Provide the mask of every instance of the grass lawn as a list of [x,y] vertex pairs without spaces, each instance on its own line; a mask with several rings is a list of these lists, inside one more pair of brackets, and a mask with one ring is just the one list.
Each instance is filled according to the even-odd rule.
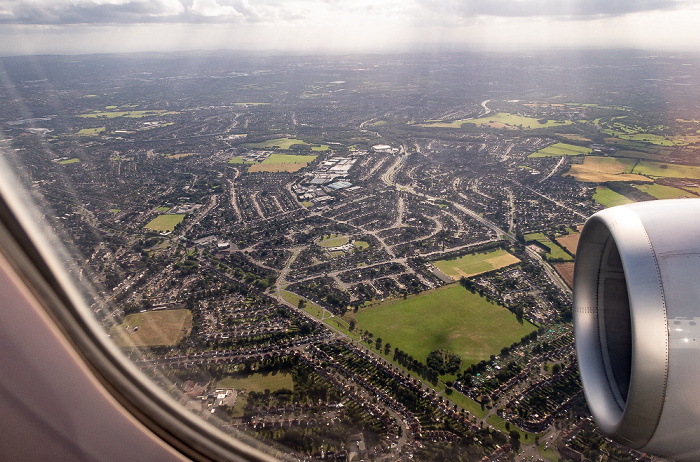
[[571,156],[584,155],[589,154],[593,149],[585,147],[564,143],[557,143],[539,150],[528,157],[548,157]]
[[176,112],[171,112],[164,110],[144,110],[140,111],[95,111],[91,113],[78,115],[78,117],[85,118],[114,118],[118,117],[139,118],[150,116],[158,116],[168,114],[176,114]]
[[246,164],[248,165],[253,164],[256,162],[250,161],[246,161],[241,157],[234,157],[227,162],[230,164]]
[[121,209],[115,208],[111,208],[110,207],[109,212],[113,214],[117,214],[121,212]]
[[160,206],[162,207],[158,207],[156,210],[163,212],[166,212],[170,210],[172,208],[165,206]]
[[267,389],[273,391],[283,389],[293,390],[293,381],[291,372],[285,371],[275,371],[271,372],[243,374],[238,374],[226,377],[217,382],[216,388],[232,388],[239,390],[262,392]]
[[307,208],[312,206],[315,205],[311,202],[307,201],[303,201],[302,204],[303,206]]
[[569,261],[574,259],[567,253],[557,244],[552,241],[542,233],[532,233],[524,235],[526,242],[531,242],[535,241],[540,243],[550,248],[550,252],[546,253],[546,257],[552,259]]
[[185,214],[163,214],[158,216],[143,227],[149,229],[156,231],[163,232],[172,232],[177,224],[183,221]]
[[340,246],[345,244],[349,241],[348,237],[340,236],[342,237],[327,238],[323,239],[318,243],[321,247],[325,247],[327,248]]
[[299,155],[277,154],[272,154],[261,163],[263,164],[302,164],[306,165],[316,159],[318,157],[315,155]]
[[102,132],[106,131],[106,127],[98,127],[96,128],[87,128],[79,130],[77,133],[78,136],[95,136]]
[[177,344],[180,339],[189,334],[192,327],[192,315],[189,310],[173,310],[151,311],[142,313],[136,313],[126,316],[121,325],[113,327],[110,331],[110,335],[118,346],[171,346]]
[[300,170],[306,166],[306,164],[290,163],[288,164],[257,164],[251,165],[248,169],[248,173],[261,172],[288,172],[292,173]]
[[177,154],[168,155],[166,156],[170,159],[177,159],[191,156],[195,154],[196,153],[181,153]]
[[503,307],[489,302],[484,298],[471,293],[458,284],[451,284],[447,286],[403,299],[394,299],[373,307],[361,309],[357,314],[359,329],[365,329],[408,354],[421,361],[425,361],[428,353],[437,349],[446,349],[461,356],[465,366],[487,358],[492,354],[497,355],[502,347],[510,345],[535,330],[535,326],[526,321],[520,324],[514,315]]
[[58,162],[59,164],[64,165],[76,163],[78,163],[81,161],[77,158],[70,158],[72,159],[63,160]]
[[485,407],[483,410],[480,404],[464,395],[456,391],[448,395],[446,393],[442,396],[454,403],[481,419],[485,417],[488,411]]
[[558,462],[560,459],[555,450],[551,447],[546,448],[548,449],[544,449],[544,445],[543,443],[538,446],[538,451],[540,455],[546,459],[551,462]]
[[609,189],[609,188],[602,186],[596,186],[596,193],[594,193],[593,198],[595,200],[600,204],[606,207],[611,207],[626,204],[634,202],[627,197]]
[[290,149],[292,145],[302,145],[311,146],[312,151],[325,151],[331,148],[327,145],[314,146],[302,140],[294,138],[279,138],[256,143],[248,143],[244,145],[246,147],[264,149],[276,147],[280,149],[286,150]]
[[520,260],[506,251],[501,249],[497,249],[481,253],[469,254],[464,256],[452,259],[434,261],[433,263],[440,271],[456,280],[463,276],[467,277],[482,273],[514,264],[519,262]]
[[674,199],[684,197],[694,197],[693,195],[683,190],[676,188],[668,186],[656,184],[646,184],[644,185],[635,185],[635,188],[639,189],[640,191],[645,192],[659,199]]
[[365,241],[355,241],[354,243],[355,247],[359,250],[364,250],[368,248],[369,248],[369,243]]
[[[514,430],[518,432],[521,436],[520,441],[523,445],[524,444],[534,443],[534,439],[537,434],[522,431],[514,425],[510,424],[510,430],[507,430],[506,429],[506,421],[499,416],[494,414],[488,417],[487,423],[508,435],[509,431]],[[525,434],[529,435],[527,439],[525,439]]]
[[323,313],[323,309],[317,305],[302,297],[298,295],[288,291],[282,289],[281,293],[284,300],[293,305],[298,307],[299,301],[302,300],[306,300],[306,306],[304,309],[306,312],[320,319]]

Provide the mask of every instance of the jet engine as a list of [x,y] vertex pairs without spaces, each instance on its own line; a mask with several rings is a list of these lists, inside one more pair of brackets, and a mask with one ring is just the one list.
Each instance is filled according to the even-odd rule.
[[700,199],[679,199],[637,203],[606,209],[590,217],[582,230],[576,256],[573,306],[576,349],[585,396],[596,423],[603,432],[618,442],[645,452],[678,460],[700,460]]

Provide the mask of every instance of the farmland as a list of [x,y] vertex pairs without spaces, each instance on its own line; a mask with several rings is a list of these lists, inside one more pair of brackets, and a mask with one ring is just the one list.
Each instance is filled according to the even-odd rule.
[[588,182],[625,181],[654,182],[641,174],[631,174],[638,161],[636,159],[592,156],[586,156],[584,160],[583,164],[573,164],[567,174],[579,181]]
[[542,233],[534,233],[525,235],[526,242],[537,242],[545,247],[549,248],[549,252],[545,254],[548,259],[569,261],[574,259],[558,245],[552,241]]
[[441,271],[454,279],[458,279],[463,276],[467,277],[479,274],[520,262],[520,260],[502,249],[497,249],[488,252],[471,254],[452,259],[436,261],[432,263]]
[[597,186],[593,198],[595,200],[600,204],[606,207],[611,207],[625,204],[634,202],[633,201],[622,195],[603,186]]
[[591,148],[585,147],[564,143],[557,143],[539,150],[529,156],[534,158],[541,157],[548,157],[571,156],[584,155],[589,154],[592,150]]
[[420,295],[389,301],[373,307],[361,309],[357,316],[359,327],[367,330],[423,362],[428,353],[437,349],[446,349],[461,356],[465,365],[471,364],[487,358],[492,354],[498,354],[501,348],[519,340],[525,335],[535,330],[535,326],[526,321],[521,324],[517,321],[515,315],[504,308],[493,304],[477,294],[471,293],[458,284],[451,284],[442,288],[425,292]]

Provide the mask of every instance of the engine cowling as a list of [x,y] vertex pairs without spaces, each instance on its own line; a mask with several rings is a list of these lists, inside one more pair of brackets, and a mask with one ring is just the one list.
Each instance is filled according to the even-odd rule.
[[700,199],[681,199],[637,203],[607,209],[591,216],[582,230],[578,246],[574,278],[574,321],[576,349],[585,396],[596,423],[604,433],[621,443],[642,451],[679,460],[700,460]]

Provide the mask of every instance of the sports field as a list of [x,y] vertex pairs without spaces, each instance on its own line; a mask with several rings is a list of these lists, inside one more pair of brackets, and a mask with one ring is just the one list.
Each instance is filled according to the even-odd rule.
[[463,276],[467,277],[508,266],[519,262],[520,260],[503,249],[496,249],[482,253],[469,254],[461,257],[445,260],[440,260],[432,262],[440,271],[456,280]]
[[132,314],[125,317],[121,325],[112,327],[109,334],[118,346],[171,346],[176,344],[189,333],[192,327],[192,314],[188,309],[152,311]]
[[572,156],[585,155],[591,153],[593,149],[589,148],[565,143],[557,143],[539,150],[529,156],[534,158],[541,157],[549,157]]
[[361,309],[357,315],[359,329],[365,329],[389,343],[421,361],[425,361],[429,352],[438,349],[446,349],[461,356],[465,366],[487,359],[491,354],[498,355],[502,347],[510,345],[537,328],[525,320],[522,325],[517,321],[515,315],[499,305],[492,304],[477,294],[473,294],[457,283],[403,299],[396,299],[369,308]]
[[266,389],[272,391],[283,389],[293,390],[293,383],[292,374],[287,371],[277,371],[269,373],[262,373],[240,374],[223,378],[216,384],[216,388],[233,388],[237,390],[241,390],[259,392],[264,392]]
[[573,260],[573,258],[567,253],[557,244],[553,242],[547,237],[542,233],[531,233],[524,236],[526,242],[531,242],[535,241],[540,243],[549,248],[550,248],[550,252],[546,254],[546,257],[557,260]]
[[596,194],[595,192],[592,198],[600,204],[606,207],[611,207],[626,204],[634,202],[627,197],[609,189],[609,188],[602,186],[596,186]]
[[697,197],[692,194],[683,190],[676,188],[668,186],[656,184],[646,184],[642,185],[635,185],[635,187],[641,191],[649,194],[659,199],[673,199],[685,197]]
[[592,156],[585,156],[583,164],[572,164],[570,170],[564,175],[573,176],[577,181],[588,182],[625,181],[654,182],[645,176],[631,173],[638,159]]
[[172,232],[177,224],[183,221],[185,214],[163,214],[158,216],[152,220],[147,224],[143,227],[145,228],[160,232]]
[[348,237],[344,236],[336,237],[326,238],[322,239],[318,244],[322,247],[327,247],[325,248],[341,246],[345,244],[349,241]]

